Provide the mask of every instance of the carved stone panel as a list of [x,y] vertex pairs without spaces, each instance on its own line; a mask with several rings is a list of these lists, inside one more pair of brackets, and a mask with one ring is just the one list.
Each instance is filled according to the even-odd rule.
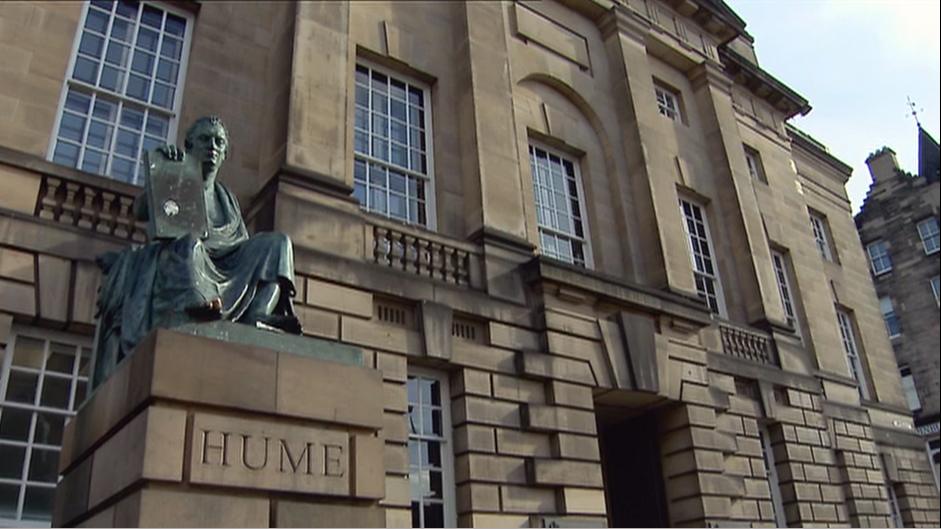
[[346,496],[350,494],[350,472],[349,435],[346,431],[324,427],[313,427],[203,413],[195,413],[191,439],[191,482],[195,483],[317,494]]

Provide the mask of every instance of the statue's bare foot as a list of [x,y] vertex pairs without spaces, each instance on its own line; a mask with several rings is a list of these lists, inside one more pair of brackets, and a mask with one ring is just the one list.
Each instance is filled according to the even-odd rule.
[[205,320],[213,320],[220,319],[222,315],[222,300],[219,298],[214,298],[205,303],[187,307],[186,312],[193,318]]

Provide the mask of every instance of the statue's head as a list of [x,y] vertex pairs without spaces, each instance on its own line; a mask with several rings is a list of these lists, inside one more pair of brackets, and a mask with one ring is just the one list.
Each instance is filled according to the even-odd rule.
[[227,130],[219,117],[215,116],[204,116],[196,120],[187,131],[184,142],[184,148],[189,155],[197,157],[206,169],[216,170],[220,167],[227,156],[229,139]]

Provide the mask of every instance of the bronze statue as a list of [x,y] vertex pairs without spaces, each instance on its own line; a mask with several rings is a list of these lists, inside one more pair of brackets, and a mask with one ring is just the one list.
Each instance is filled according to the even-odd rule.
[[202,117],[187,130],[183,150],[171,144],[148,153],[144,166],[149,171],[146,192],[135,201],[134,210],[138,219],[148,221],[150,242],[145,245],[107,254],[97,259],[103,275],[98,302],[99,326],[92,386],[99,384],[114,368],[155,327],[171,327],[187,323],[223,319],[267,329],[300,334],[301,327],[293,308],[294,284],[293,250],[289,238],[279,233],[259,233],[249,238],[236,198],[216,177],[228,153],[228,132],[218,117]]

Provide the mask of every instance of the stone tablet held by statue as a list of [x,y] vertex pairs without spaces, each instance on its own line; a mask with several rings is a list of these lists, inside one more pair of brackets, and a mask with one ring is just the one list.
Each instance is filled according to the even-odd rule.
[[150,223],[150,234],[153,239],[174,239],[190,234],[199,238],[206,238],[208,234],[208,223],[206,205],[203,195],[203,178],[199,162],[195,157],[185,157],[180,161],[173,160],[156,150],[145,153],[144,166],[146,177],[146,195],[149,199]]

